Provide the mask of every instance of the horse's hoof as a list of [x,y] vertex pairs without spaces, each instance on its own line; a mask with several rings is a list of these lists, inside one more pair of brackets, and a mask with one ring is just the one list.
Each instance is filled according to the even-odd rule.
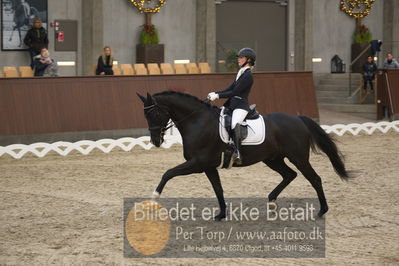
[[155,190],[152,194],[152,198],[151,196],[152,199],[156,199],[160,198],[160,193],[156,191]]
[[326,214],[324,213],[327,213],[328,209],[326,210],[320,210],[318,214],[319,219],[320,218],[324,218],[322,217]]
[[221,214],[221,213],[217,215],[214,217],[215,222],[216,221],[220,221],[226,218],[226,215],[225,214]]
[[268,202],[267,201],[268,208],[277,209],[278,209],[278,206],[275,200],[273,200]]

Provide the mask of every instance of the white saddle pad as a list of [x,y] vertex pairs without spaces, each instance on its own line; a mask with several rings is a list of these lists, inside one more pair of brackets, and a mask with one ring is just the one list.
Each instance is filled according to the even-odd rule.
[[[266,132],[265,131],[265,125],[264,120],[262,115],[259,115],[259,118],[254,120],[246,120],[245,123],[247,124],[248,130],[248,136],[242,141],[242,145],[258,145],[263,143],[265,139]],[[225,123],[224,106],[221,111],[219,127],[219,135],[221,139],[224,143],[228,143],[229,141],[229,136],[227,131],[225,128]]]

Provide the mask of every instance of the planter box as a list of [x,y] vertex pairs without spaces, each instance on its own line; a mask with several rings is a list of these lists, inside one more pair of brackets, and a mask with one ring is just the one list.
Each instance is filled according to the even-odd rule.
[[[372,54],[371,46],[352,66],[352,72],[355,73],[362,73],[362,68],[363,64],[367,61],[367,57]],[[353,61],[358,55],[362,53],[364,49],[366,49],[369,44],[370,43],[360,43],[362,44],[355,43],[357,44],[352,44],[351,53],[351,61]]]
[[163,63],[164,61],[164,44],[138,44],[136,47],[136,62],[138,63],[142,63],[146,64],[151,63]]

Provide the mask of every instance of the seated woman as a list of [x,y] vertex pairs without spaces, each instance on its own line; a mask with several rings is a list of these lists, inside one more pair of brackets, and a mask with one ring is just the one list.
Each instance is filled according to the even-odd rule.
[[34,57],[34,63],[33,61],[34,71],[34,76],[57,76],[57,68],[55,60],[51,59],[50,56],[49,51],[45,48],[41,49],[41,50],[40,54]]
[[105,46],[103,50],[103,55],[101,55],[98,59],[98,61],[96,71],[96,75],[114,75],[113,68],[112,70],[113,62],[114,60],[112,56],[111,47],[107,46]]

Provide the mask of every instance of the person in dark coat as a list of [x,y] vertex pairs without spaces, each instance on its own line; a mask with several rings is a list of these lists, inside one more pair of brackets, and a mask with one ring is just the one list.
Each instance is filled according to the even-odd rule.
[[367,84],[370,84],[370,89],[373,90],[373,80],[375,79],[375,75],[377,70],[377,65],[375,64],[372,56],[369,56],[367,59],[367,63],[366,61],[363,65],[363,70],[364,90],[367,90]]
[[45,48],[47,49],[48,48],[48,44],[49,42],[46,30],[42,27],[42,23],[40,19],[41,18],[35,18],[33,22],[33,26],[32,27],[27,33],[24,39],[24,43],[28,46],[31,59],[31,66],[33,70],[34,64],[34,57],[40,54],[41,50],[41,49]]
[[112,56],[112,52],[111,47],[107,46],[105,46],[103,50],[103,55],[101,55],[98,59],[98,61],[96,71],[96,75],[114,75],[113,68],[112,70],[114,60]]
[[208,94],[208,99],[211,101],[221,98],[226,98],[228,99],[224,106],[228,107],[232,112],[231,135],[235,146],[235,151],[233,155],[234,164],[241,164],[242,158],[240,154],[241,140],[241,125],[250,110],[248,99],[251,88],[253,84],[253,79],[251,69],[254,65],[256,60],[256,54],[252,48],[242,48],[238,54],[238,64],[240,67],[234,82],[225,90],[218,92],[212,92]]

